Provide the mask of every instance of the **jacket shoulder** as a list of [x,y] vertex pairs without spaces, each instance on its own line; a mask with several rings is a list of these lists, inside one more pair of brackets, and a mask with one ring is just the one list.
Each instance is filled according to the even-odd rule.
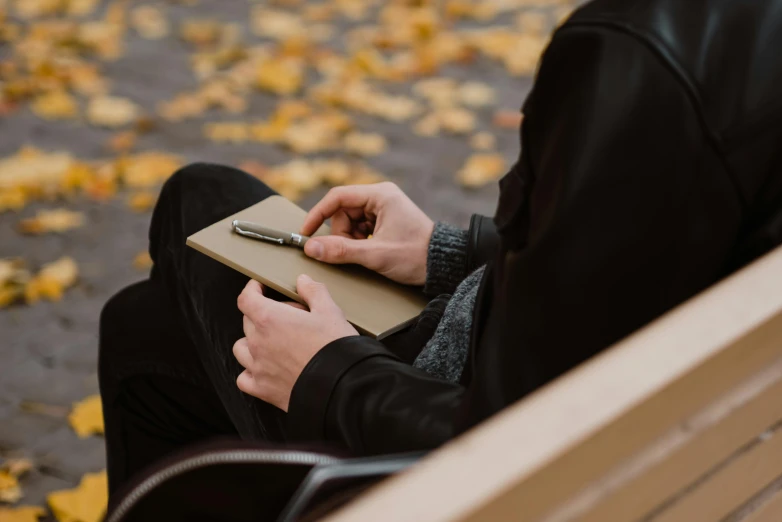
[[770,118],[782,118],[782,52],[782,10],[777,0],[689,0],[683,3],[679,0],[593,0],[577,10],[559,30],[577,27],[591,27],[596,30],[609,29],[627,32],[651,48],[687,83],[708,127],[719,137],[743,131]]

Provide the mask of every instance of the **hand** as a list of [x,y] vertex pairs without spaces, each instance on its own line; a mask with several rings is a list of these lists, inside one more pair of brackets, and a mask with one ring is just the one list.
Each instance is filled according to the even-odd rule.
[[306,275],[300,275],[297,281],[297,293],[306,301],[309,311],[297,303],[285,303],[272,300],[263,295],[261,285],[252,279],[238,297],[237,304],[243,315],[243,328],[245,336],[234,344],[233,353],[237,360],[246,370],[237,378],[237,385],[240,390],[271,404],[287,412],[292,389],[304,368],[317,352],[332,341],[344,337],[358,335],[357,331],[347,322],[341,309],[335,304],[324,285],[316,282]]
[[312,238],[305,244],[305,253],[311,257],[331,264],[353,263],[361,265],[400,283],[415,285],[424,285],[426,278],[426,267],[429,243],[435,224],[393,183],[385,182],[377,184],[338,187],[330,190],[324,198],[308,213],[301,231],[305,235],[312,235],[328,217],[332,219],[332,235]]

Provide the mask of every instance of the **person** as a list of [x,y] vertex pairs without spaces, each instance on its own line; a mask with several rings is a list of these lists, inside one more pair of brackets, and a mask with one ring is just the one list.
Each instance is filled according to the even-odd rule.
[[185,237],[273,194],[262,182],[232,168],[206,164],[191,165],[174,174],[163,187],[150,227],[150,253],[155,265],[149,279],[121,291],[104,306],[100,328],[100,380],[105,412],[109,478],[112,491],[139,469],[183,445],[219,434],[283,444],[326,443],[357,456],[434,448],[537,389],[776,246],[782,236],[782,13],[774,0],[691,0],[684,9],[675,0],[595,0],[578,9],[553,35],[523,109],[520,158],[500,183],[500,198],[494,219],[474,215],[468,231],[433,222],[392,184],[334,188],[309,212],[302,233],[309,234],[330,217],[334,235],[307,242],[306,254],[329,263],[359,263],[396,281],[418,286],[433,299],[412,326],[382,342],[357,335],[323,285],[302,274],[296,288],[308,307],[292,306],[235,271],[185,246]]

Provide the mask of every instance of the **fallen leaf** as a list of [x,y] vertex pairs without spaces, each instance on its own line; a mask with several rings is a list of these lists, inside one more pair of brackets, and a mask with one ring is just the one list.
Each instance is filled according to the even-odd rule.
[[145,152],[123,158],[118,167],[120,179],[129,188],[147,188],[160,184],[173,174],[182,164],[182,159],[178,156],[167,153],[152,151]]
[[38,522],[39,518],[45,515],[46,511],[42,508],[37,506],[17,506],[19,507],[6,508],[0,507],[0,522]]
[[418,121],[413,127],[413,132],[419,136],[432,137],[438,135],[441,127],[439,118],[436,113],[430,113]]
[[93,395],[81,401],[74,404],[71,412],[68,417],[69,424],[80,438],[85,438],[93,434],[104,434],[104,428],[101,399],[99,395]]
[[28,303],[32,303],[42,298],[52,301],[57,301],[61,299],[64,290],[72,286],[76,281],[78,277],[78,267],[73,259],[69,257],[63,257],[58,260],[44,265],[40,272],[27,283],[24,290],[25,298]]
[[503,157],[498,154],[475,154],[467,159],[466,163],[457,174],[457,179],[462,186],[469,188],[476,188],[498,179],[504,173],[505,167],[505,163]]
[[28,472],[33,468],[33,464],[31,460],[26,458],[10,458],[5,460],[0,468],[12,476],[17,478]]
[[52,492],[47,497],[47,501],[52,511],[59,522],[99,522],[103,519],[108,503],[108,487],[106,471],[96,473],[89,473],[84,475],[78,487],[73,489]]
[[16,477],[8,472],[9,471],[0,470],[0,502],[14,503],[19,501],[22,497],[22,490]]
[[253,33],[259,36],[280,40],[306,35],[308,28],[300,16],[292,12],[279,9],[274,9],[261,6],[255,6],[252,10],[250,16],[250,22]]
[[372,156],[380,154],[386,151],[387,147],[386,139],[383,135],[375,133],[369,133],[351,132],[344,137],[343,144],[346,151],[355,154],[363,156]]
[[256,80],[256,85],[259,89],[271,92],[280,95],[290,95],[296,93],[303,85],[305,70],[303,62],[299,60],[290,58],[284,59],[276,58],[265,60],[258,66]]
[[150,256],[148,251],[142,251],[135,256],[133,260],[133,266],[138,270],[143,271],[147,271],[152,268],[154,263]]
[[496,145],[496,140],[495,136],[488,132],[483,131],[475,134],[470,138],[470,143],[471,147],[477,150],[493,150]]
[[515,20],[515,25],[523,32],[535,35],[542,35],[551,30],[551,23],[548,14],[540,11],[524,11],[517,14]]
[[521,124],[523,117],[522,113],[518,111],[501,110],[494,113],[492,121],[495,126],[508,129],[518,129]]
[[31,105],[32,111],[38,116],[44,119],[51,120],[72,119],[78,115],[78,104],[73,96],[62,90],[54,90],[49,92],[42,94],[35,98]]
[[144,212],[152,208],[156,203],[158,195],[154,192],[146,191],[136,192],[132,193],[127,201],[128,207],[137,212]]
[[42,210],[37,213],[35,217],[21,220],[18,225],[19,231],[25,234],[39,235],[51,232],[60,233],[83,226],[86,220],[85,216],[82,212],[72,211],[65,209],[54,209],[52,210]]
[[108,148],[114,152],[120,153],[129,152],[135,146],[138,135],[135,130],[129,130],[127,131],[123,131],[115,134],[108,140]]
[[469,107],[480,107],[490,105],[495,102],[495,90],[485,83],[472,81],[473,82],[467,82],[460,86],[458,90],[458,97],[461,103]]
[[465,109],[456,107],[438,110],[437,115],[441,128],[454,134],[465,134],[474,130],[476,123],[475,115],[471,112]]
[[130,17],[132,26],[142,38],[153,40],[165,38],[170,32],[168,21],[160,8],[148,5],[143,5],[132,9]]
[[251,137],[249,124],[241,122],[213,122],[204,124],[203,129],[205,137],[211,141],[227,143],[242,143],[248,141]]
[[130,100],[126,98],[114,96],[100,96],[94,98],[89,102],[86,113],[88,121],[94,125],[104,127],[119,127],[132,122],[138,117],[139,113],[138,106]]

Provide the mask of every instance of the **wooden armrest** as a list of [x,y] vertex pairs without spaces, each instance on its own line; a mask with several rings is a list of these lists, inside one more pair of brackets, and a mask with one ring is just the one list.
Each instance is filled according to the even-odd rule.
[[740,520],[774,509],[775,520],[782,520],[782,502],[776,492],[782,485],[782,432],[776,433],[782,418],[782,251],[778,249],[706,291],[621,342],[430,455],[409,471],[393,477],[329,518],[334,521],[536,520],[549,522],[650,520],[654,522]]

